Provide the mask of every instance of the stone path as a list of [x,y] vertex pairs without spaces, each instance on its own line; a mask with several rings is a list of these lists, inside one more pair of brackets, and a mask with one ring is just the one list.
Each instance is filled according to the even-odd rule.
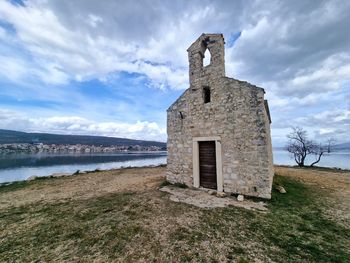
[[263,201],[258,202],[250,201],[252,200],[237,201],[235,197],[228,196],[226,197],[219,197],[212,195],[205,191],[201,190],[187,189],[171,186],[166,186],[161,188],[160,187],[160,191],[165,192],[170,194],[170,200],[176,202],[180,202],[196,206],[202,208],[211,208],[224,207],[232,205],[237,207],[241,207],[250,210],[254,210],[262,212],[268,211],[266,203],[262,202]]

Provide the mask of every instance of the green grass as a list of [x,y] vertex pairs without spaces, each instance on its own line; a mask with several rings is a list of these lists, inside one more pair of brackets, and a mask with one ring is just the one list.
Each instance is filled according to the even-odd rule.
[[160,187],[170,186],[174,186],[176,187],[185,189],[189,187],[186,184],[182,183],[176,183],[172,184],[172,183],[166,180],[164,180],[160,185]]
[[[350,262],[350,230],[325,217],[322,197],[325,193],[316,188],[307,186],[297,181],[285,177],[275,176],[275,184],[284,185],[288,194],[281,194],[274,191],[268,205],[270,212],[265,214],[234,207],[211,209],[203,209],[170,201],[167,194],[154,190],[135,193],[117,193],[86,200],[67,200],[49,204],[41,202],[19,207],[13,207],[0,211],[0,238],[0,261],[9,262],[49,261],[72,262],[100,261],[105,262],[120,260],[126,262],[144,261],[165,262],[219,262],[222,258],[235,262],[251,262],[255,260],[281,262]],[[3,187],[2,191],[14,191],[26,185],[16,184]]]
[[0,194],[3,193],[17,190],[25,187],[29,185],[29,182],[25,181],[17,181],[9,184],[0,184]]
[[176,184],[172,184],[176,187],[182,188],[185,189],[189,187],[185,184],[183,183],[174,183]]
[[[201,241],[206,237],[210,240],[215,240],[215,243],[227,244],[229,250],[227,258],[235,256],[235,260],[251,262],[258,255],[266,255],[275,262],[350,262],[349,246],[350,242],[350,230],[343,227],[323,215],[322,204],[319,194],[303,184],[285,177],[275,176],[275,184],[283,185],[287,190],[289,194],[281,194],[276,191],[273,192],[273,197],[269,204],[270,213],[261,214],[233,207],[210,210],[203,214],[201,218],[202,226],[188,229],[179,228],[174,236],[174,240],[184,240],[188,246],[199,246]],[[252,249],[247,249],[246,244],[254,244]],[[254,256],[248,255],[250,250]],[[238,254],[242,256],[237,258]]]
[[322,201],[322,195],[326,193],[314,188],[308,187],[300,182],[285,177],[275,176],[275,183],[282,185],[287,189],[288,194],[280,194],[274,191],[269,205],[271,212],[264,218],[266,223],[255,230],[257,234],[262,234],[264,238],[271,246],[275,246],[280,248],[284,256],[291,258],[290,254],[296,259],[300,258],[305,261],[324,262],[350,262],[350,257],[349,250],[350,230],[341,226],[324,216],[324,209]]
[[163,183],[160,184],[160,188],[163,187],[172,185],[169,181],[165,180],[161,182]]
[[54,180],[58,180],[61,178],[50,176],[44,176],[40,177],[36,177],[35,179],[28,181],[25,180],[21,181],[17,181],[5,183],[0,183],[0,194],[2,193],[14,191],[27,187],[34,184],[37,185],[41,183],[39,182],[48,182]]

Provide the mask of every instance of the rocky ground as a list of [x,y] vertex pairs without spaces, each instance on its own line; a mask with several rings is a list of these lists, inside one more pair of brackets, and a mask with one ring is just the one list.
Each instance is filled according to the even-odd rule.
[[176,186],[168,185],[170,186],[162,186],[159,190],[170,194],[170,200],[175,202],[179,202],[196,206],[202,208],[216,208],[221,207],[234,206],[256,211],[264,212],[268,211],[267,206],[267,202],[260,200],[258,201],[254,200],[246,199],[241,195],[242,199],[240,199],[234,195],[229,195],[225,193],[204,189],[193,189],[183,188]]
[[[274,189],[271,201],[263,201],[266,211],[262,212],[235,206],[243,202],[237,202],[234,197],[213,199],[215,203],[224,203],[223,207],[209,208],[203,203],[203,199],[211,200],[216,197],[202,192],[168,186],[167,194],[158,190],[162,186],[164,190],[165,167],[147,168],[134,168],[100,172],[55,178],[40,178],[36,180],[16,183],[0,187],[0,262],[215,262],[350,262],[350,229],[349,225],[350,183],[350,172],[327,169],[304,169],[278,166],[274,168],[276,173],[274,187],[281,184],[288,193],[282,194]],[[246,204],[259,204],[262,200],[245,198]],[[191,201],[182,203],[185,199]]]

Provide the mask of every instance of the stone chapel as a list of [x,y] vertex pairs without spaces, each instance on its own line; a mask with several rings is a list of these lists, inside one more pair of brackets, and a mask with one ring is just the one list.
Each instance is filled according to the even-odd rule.
[[[168,139],[167,180],[172,183],[183,183],[190,187],[214,189],[220,192],[239,194],[271,199],[271,190],[274,172],[273,165],[270,126],[271,121],[267,102],[264,98],[264,89],[243,81],[236,80],[225,76],[225,42],[222,34],[202,34],[188,49],[190,87],[167,109],[167,127]],[[207,49],[210,53],[210,62],[208,66],[203,66],[204,55]]]

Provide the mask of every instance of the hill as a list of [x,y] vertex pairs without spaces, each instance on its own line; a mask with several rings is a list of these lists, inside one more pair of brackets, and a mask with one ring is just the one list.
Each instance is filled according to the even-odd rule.
[[[347,142],[343,143],[337,144],[332,147],[334,151],[345,151],[350,150],[350,142]],[[285,146],[275,146],[277,147],[273,147],[273,150],[285,150]]]
[[335,145],[334,148],[336,150],[340,150],[338,151],[345,150],[350,150],[350,142],[345,142],[347,143],[343,143]]
[[30,133],[8,130],[0,129],[0,144],[21,143],[32,143],[55,144],[68,144],[72,145],[77,144],[87,145],[104,146],[106,147],[114,145],[123,146],[133,146],[138,145],[147,147],[151,146],[155,146],[160,147],[166,149],[166,143],[162,142],[139,140],[135,140],[131,139],[100,136],[76,135],[63,135],[44,133]]

